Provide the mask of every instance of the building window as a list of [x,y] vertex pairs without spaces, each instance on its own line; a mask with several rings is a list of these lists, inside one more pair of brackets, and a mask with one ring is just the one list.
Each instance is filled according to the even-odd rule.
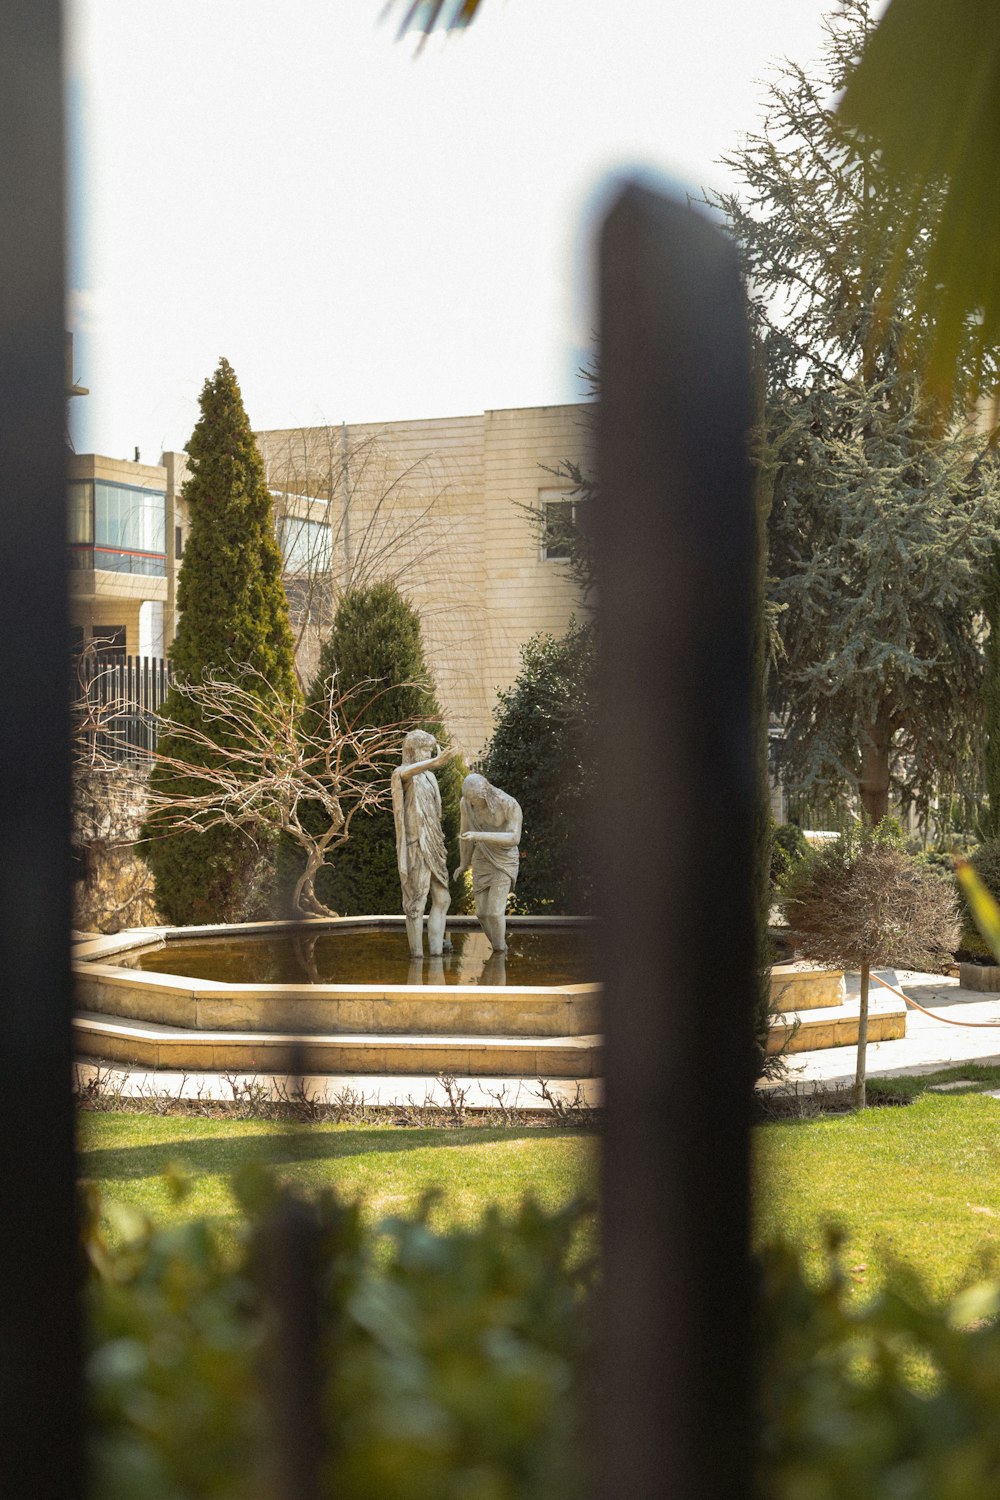
[[69,539],[72,547],[71,566],[113,572],[166,576],[165,535],[166,493],[160,491],[95,480],[72,483],[69,488]]
[[71,545],[89,544],[93,543],[93,482],[71,482],[68,487],[68,528],[67,539]]
[[331,529],[329,524],[286,515],[279,520],[278,535],[285,572],[291,574],[307,574],[314,577],[330,572],[332,564],[332,542]]
[[539,495],[541,518],[540,560],[545,561],[567,561],[571,558],[573,537],[578,517],[580,502],[563,491],[543,491]]
[[180,559],[183,555],[183,529],[179,526],[175,526],[175,558]]

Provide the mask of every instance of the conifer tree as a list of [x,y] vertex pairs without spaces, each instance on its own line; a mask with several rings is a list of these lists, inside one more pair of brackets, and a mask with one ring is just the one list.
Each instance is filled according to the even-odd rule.
[[521,862],[516,893],[519,905],[529,911],[584,914],[592,908],[592,880],[583,845],[595,778],[593,753],[595,624],[573,622],[563,637],[539,634],[523,645],[521,669],[512,687],[500,693],[494,715],[494,732],[482,760],[483,775],[514,797],[523,809],[524,829],[520,846]]
[[[338,693],[348,693],[369,684],[363,696],[371,700],[357,723],[425,729],[446,745],[441,711],[425,659],[419,613],[392,582],[385,581],[349,590],[339,604],[330,634],[322,650],[314,684],[309,691],[310,702],[322,698],[322,685],[336,672]],[[402,910],[393,814],[389,807],[355,818],[350,839],[338,852],[334,867],[321,871],[315,887],[322,902],[342,915],[394,913]],[[464,768],[454,759],[436,772],[442,796],[442,819],[450,873],[458,867],[459,806]],[[452,911],[456,910],[461,898],[461,887],[452,890]]]
[[[200,683],[208,671],[224,674],[248,666],[277,693],[290,696],[296,692],[293,646],[270,499],[263,468],[234,371],[223,358],[200,395],[201,414],[188,445],[190,476],[182,489],[189,516],[188,535],[178,581],[179,625],[169,655],[179,681]],[[266,864],[260,842],[221,826],[198,832],[164,833],[162,817],[143,848],[155,876],[158,907],[168,919],[176,923],[215,922],[238,919],[263,899],[260,886]],[[162,707],[165,717],[187,725],[201,713],[200,700],[171,691]],[[158,796],[191,790],[160,765],[152,772],[152,785]],[[221,746],[226,741],[224,722],[196,724]],[[160,747],[167,757],[180,751],[167,734]]]
[[826,61],[815,77],[788,63],[770,89],[763,128],[726,161],[742,180],[742,192],[718,198],[743,254],[758,335],[766,342],[768,399],[759,460],[773,475],[770,570],[782,649],[771,701],[786,725],[785,773],[790,785],[804,791],[857,795],[872,824],[885,816],[891,786],[920,809],[972,768],[975,758],[982,681],[981,620],[984,574],[998,519],[998,481],[987,438],[975,432],[962,409],[931,397],[917,375],[928,328],[919,311],[928,233],[939,211],[945,185],[928,185],[903,266],[891,262],[892,228],[912,201],[907,185],[889,175],[876,149],[839,123],[832,106],[857,63],[872,22],[866,0],[845,0],[828,24]]

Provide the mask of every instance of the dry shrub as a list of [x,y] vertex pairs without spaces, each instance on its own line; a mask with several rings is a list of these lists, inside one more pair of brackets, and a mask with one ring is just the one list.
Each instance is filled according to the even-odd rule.
[[816,853],[791,875],[783,899],[788,922],[810,958],[855,970],[878,965],[939,972],[950,962],[959,937],[958,907],[953,887],[902,850],[888,836],[880,834],[881,825],[873,830],[855,830]]
[[953,885],[903,851],[886,821],[873,828],[866,826],[854,829],[803,862],[790,876],[784,892],[784,908],[789,925],[804,952],[814,960],[860,971],[861,981],[855,1103],[864,1108],[869,979],[871,967],[880,966],[939,971],[949,963],[960,936],[958,906]]

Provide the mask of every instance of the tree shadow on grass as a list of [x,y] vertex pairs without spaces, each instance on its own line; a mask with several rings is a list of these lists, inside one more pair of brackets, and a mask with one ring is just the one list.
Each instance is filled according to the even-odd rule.
[[578,1129],[547,1127],[512,1129],[478,1127],[471,1129],[403,1129],[317,1131],[315,1127],[303,1126],[293,1131],[277,1131],[272,1135],[195,1137],[131,1147],[97,1147],[78,1151],[78,1174],[82,1179],[92,1181],[140,1179],[162,1175],[170,1166],[179,1166],[195,1174],[228,1175],[253,1162],[277,1168],[327,1160],[452,1147],[485,1146],[501,1141],[587,1139],[589,1134]]

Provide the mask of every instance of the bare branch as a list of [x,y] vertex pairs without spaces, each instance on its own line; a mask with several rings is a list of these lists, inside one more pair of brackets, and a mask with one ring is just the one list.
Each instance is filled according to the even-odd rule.
[[294,904],[302,914],[335,915],[316,896],[315,881],[333,851],[348,840],[353,817],[390,805],[390,773],[399,760],[403,736],[416,725],[411,721],[376,726],[366,721],[369,710],[388,689],[373,680],[342,691],[334,673],[324,683],[320,701],[307,704],[281,696],[258,670],[242,665],[229,674],[208,672],[201,682],[174,683],[180,700],[194,709],[190,724],[177,717],[161,718],[157,763],[169,773],[169,790],[151,792],[147,827],[155,837],[228,825],[255,840],[280,830],[296,843],[305,855],[305,867],[294,889]]

